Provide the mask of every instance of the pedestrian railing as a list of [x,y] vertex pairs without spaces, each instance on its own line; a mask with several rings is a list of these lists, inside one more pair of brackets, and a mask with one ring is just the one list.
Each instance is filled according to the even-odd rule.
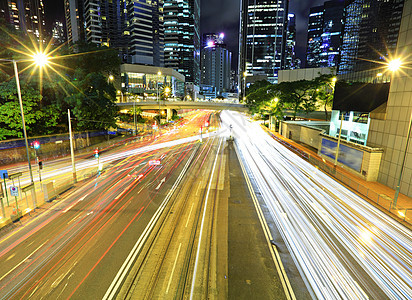
[[274,139],[319,169],[332,176],[359,194],[365,197],[376,204],[383,209],[393,214],[397,217],[410,224],[412,224],[412,208],[393,207],[393,199],[385,194],[380,194],[373,190],[363,185],[358,181],[354,180],[326,162],[303,151],[275,135],[265,127],[263,127]]

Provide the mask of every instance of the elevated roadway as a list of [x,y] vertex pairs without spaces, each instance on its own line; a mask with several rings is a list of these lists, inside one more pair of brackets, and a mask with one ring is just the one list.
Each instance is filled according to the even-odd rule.
[[[173,109],[177,110],[184,109],[195,109],[218,110],[229,110],[241,112],[247,112],[248,108],[242,104],[231,103],[217,102],[206,102],[184,101],[160,101],[160,109]],[[159,102],[155,101],[143,101],[139,102],[118,102],[117,105],[122,109],[132,109],[134,105],[143,109],[159,109]]]

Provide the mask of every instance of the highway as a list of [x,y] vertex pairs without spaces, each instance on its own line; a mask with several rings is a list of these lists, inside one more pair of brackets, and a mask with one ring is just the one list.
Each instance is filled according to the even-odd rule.
[[255,185],[269,211],[313,297],[320,299],[412,299],[412,232],[364,200],[269,137],[258,124],[251,122],[243,115],[226,111],[221,114],[223,126],[227,128],[226,132],[234,136],[241,156]]
[[[103,172],[69,190],[56,201],[46,204],[35,217],[16,224],[14,229],[0,238],[0,299],[119,299],[128,298],[147,299],[168,297],[173,298],[194,298],[227,297],[238,298],[241,294],[260,295],[264,298],[280,297],[288,299],[284,294],[285,281],[273,260],[273,250],[258,221],[239,229],[239,225],[251,218],[258,219],[253,207],[245,206],[243,216],[252,215],[244,220],[228,211],[230,206],[252,202],[238,165],[233,143],[217,132],[199,134],[199,129],[208,119],[213,127],[218,127],[218,116],[205,112],[199,112],[177,129],[166,131],[151,140],[134,143],[104,153],[101,160],[107,165]],[[44,177],[71,177],[71,170],[68,161],[52,162]],[[253,244],[244,248],[242,234],[253,235]],[[84,157],[78,160],[79,165],[96,164],[95,159]],[[228,203],[230,197],[236,196],[234,203]],[[154,160],[159,161],[160,165],[148,163]],[[231,189],[243,191],[240,195]],[[28,180],[27,171],[22,178]],[[229,233],[240,238],[230,238]],[[230,182],[236,182],[236,188]]]
[[[2,266],[0,273],[0,299],[37,298],[76,298],[80,299],[103,298],[113,280],[114,274],[120,269],[136,242],[145,243],[144,232],[160,206],[164,205],[167,194],[172,194],[188,170],[188,165],[200,146],[198,134],[193,135],[194,128],[198,129],[209,114],[203,113],[192,120],[194,124],[184,126],[181,132],[165,132],[149,145],[134,145],[132,150],[130,146],[106,155],[106,162],[110,160],[112,166],[80,187],[72,190],[64,197],[64,201],[58,201],[48,207],[44,213],[3,237],[0,241],[0,262]],[[161,166],[149,165],[149,160],[160,160]],[[177,135],[180,139],[175,141]]]

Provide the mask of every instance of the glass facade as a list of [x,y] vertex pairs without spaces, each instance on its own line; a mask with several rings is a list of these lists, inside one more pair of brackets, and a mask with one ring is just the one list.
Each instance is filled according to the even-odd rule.
[[342,42],[341,60],[338,69],[338,74],[345,74],[355,72],[360,76],[362,71],[367,71],[374,70],[372,77],[379,73],[375,70],[382,68],[382,64],[389,60],[395,53],[403,8],[403,0],[382,1],[370,0],[353,0],[345,7],[344,16],[344,32]]
[[[170,69],[161,68],[157,68],[150,66],[127,64],[121,65],[122,89],[123,93],[128,95],[129,97],[136,96],[142,100],[148,99],[149,100],[153,100],[157,98],[157,93],[162,91],[165,87],[169,87],[171,90],[170,97],[183,98],[184,96],[184,77],[180,74]],[[162,74],[158,74],[159,71]]]
[[277,71],[284,68],[284,59],[286,43],[286,39],[288,15],[288,1],[262,0],[249,0],[248,4],[247,21],[246,52],[246,69],[249,74],[258,75],[267,75],[269,81],[274,83],[277,82]]
[[306,67],[333,67],[338,65],[341,46],[342,29],[342,23],[344,8],[344,2],[340,0],[334,1],[326,1],[323,6],[314,7],[310,9],[308,29],[308,40],[307,42]]
[[164,0],[164,16],[165,38],[165,67],[174,69],[185,76],[187,82],[192,82],[198,86],[200,83],[200,0]]

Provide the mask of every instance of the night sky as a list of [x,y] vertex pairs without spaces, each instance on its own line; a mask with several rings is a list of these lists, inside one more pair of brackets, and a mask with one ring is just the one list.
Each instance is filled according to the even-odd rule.
[[[240,0],[201,0],[201,33],[215,32],[219,33],[224,32],[226,37],[225,40],[229,50],[235,54],[233,58],[237,61],[238,44],[240,8]],[[296,47],[297,56],[304,62],[306,47],[306,38],[309,9],[315,6],[322,5],[326,0],[290,0],[289,5],[289,13],[295,13],[296,17],[297,35],[297,49]],[[236,66],[236,62],[231,65]]]
[[[229,50],[233,53],[235,61],[237,60],[238,45],[240,6],[240,0],[201,0],[201,33],[215,32],[217,33],[224,32],[226,37],[225,40]],[[326,0],[290,0],[289,5],[289,13],[296,13],[297,37],[297,47],[296,51],[299,58],[304,61],[306,46],[306,29],[308,18],[309,9],[315,6],[322,5]],[[46,17],[53,22],[55,19],[64,20],[64,15],[63,0],[44,0]],[[236,66],[236,62],[231,65]]]

